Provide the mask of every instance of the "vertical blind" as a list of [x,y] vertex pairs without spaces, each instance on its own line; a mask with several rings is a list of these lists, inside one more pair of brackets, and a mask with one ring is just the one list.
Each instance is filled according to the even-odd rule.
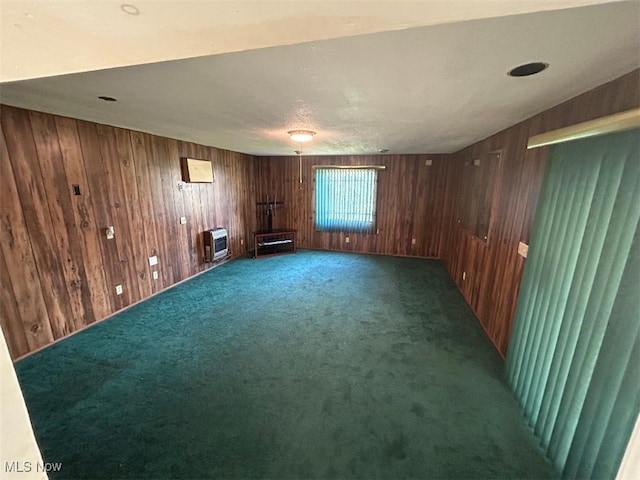
[[640,294],[638,282],[640,271],[640,242],[638,226],[640,215],[640,130],[630,131],[561,144],[551,148],[524,274],[506,366],[509,382],[529,422],[559,474],[564,478],[614,478],[621,460],[640,408]]
[[377,178],[377,168],[315,168],[315,227],[317,231],[336,232],[350,232],[373,233],[375,229]]

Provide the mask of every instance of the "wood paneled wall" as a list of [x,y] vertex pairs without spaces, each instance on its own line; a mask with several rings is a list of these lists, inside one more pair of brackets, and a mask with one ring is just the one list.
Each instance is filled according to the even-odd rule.
[[520,240],[528,244],[543,175],[547,150],[543,148],[527,151],[526,146],[529,137],[538,134],[640,106],[640,71],[637,70],[538,115],[471,146],[454,155],[454,187],[469,188],[464,183],[464,163],[494,151],[502,151],[488,238],[486,242],[463,228],[452,218],[449,223],[451,227],[451,241],[447,243],[442,257],[449,271],[491,339],[502,354],[506,354],[525,259],[517,253]]
[[[48,344],[210,267],[203,262],[203,231],[220,226],[228,228],[231,255],[242,255],[255,227],[254,159],[250,156],[128,130],[10,107],[2,106],[0,141],[0,317],[12,356],[16,358]],[[212,161],[216,183],[188,184],[182,191],[177,187],[181,179],[180,158],[185,156]],[[115,226],[115,238],[108,241],[104,231],[109,224]],[[150,268],[147,257],[158,255],[159,266]],[[124,293],[116,296],[115,285],[123,285]],[[81,195],[73,195],[72,185],[79,185]],[[153,269],[160,273],[157,281],[152,278]],[[179,223],[180,216],[188,218],[185,226]]]
[[[274,228],[293,228],[298,230],[298,247],[303,248],[321,249],[440,258],[447,239],[448,230],[445,223],[449,221],[449,210],[453,207],[452,196],[448,190],[447,173],[449,169],[447,155],[382,155],[360,156],[302,156],[302,183],[300,183],[299,157],[256,157],[257,196],[260,201],[282,200],[285,204],[276,208],[273,223]],[[368,234],[315,232],[314,224],[314,165],[385,165],[387,169],[379,171],[377,203],[377,234]],[[265,209],[257,208],[257,221],[260,228],[266,228]],[[426,160],[431,160],[432,164],[427,167]]]
[[[203,263],[202,231],[224,225],[229,231],[232,255],[243,254],[254,230],[266,227],[264,210],[254,204],[267,198],[285,202],[275,210],[274,227],[298,229],[298,247],[441,258],[497,349],[505,355],[525,260],[517,252],[519,241],[528,243],[544,169],[546,149],[525,150],[529,136],[640,106],[640,71],[635,71],[451,155],[303,156],[302,184],[300,180],[298,157],[254,157],[137,132],[9,107],[2,107],[0,141],[0,320],[14,358],[46,345],[209,267]],[[379,175],[377,234],[349,234],[349,244],[344,234],[315,232],[313,214],[313,165],[387,165]],[[464,164],[501,150],[487,239],[479,238],[457,223],[459,209],[466,209],[460,190],[466,188]],[[215,178],[214,184],[191,184],[179,191],[181,156],[212,160]],[[153,281],[147,257],[158,255],[160,279]],[[107,241],[103,230],[114,224],[116,237]],[[117,284],[125,286],[123,296],[114,294]],[[76,197],[72,192],[72,185],[79,185],[82,194]],[[187,216],[187,225],[179,225],[180,216]]]

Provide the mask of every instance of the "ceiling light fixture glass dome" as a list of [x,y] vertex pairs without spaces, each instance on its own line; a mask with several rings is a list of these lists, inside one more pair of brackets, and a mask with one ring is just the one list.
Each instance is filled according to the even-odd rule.
[[293,141],[301,143],[311,141],[316,132],[309,130],[299,129],[297,130],[292,130],[287,132],[290,136]]

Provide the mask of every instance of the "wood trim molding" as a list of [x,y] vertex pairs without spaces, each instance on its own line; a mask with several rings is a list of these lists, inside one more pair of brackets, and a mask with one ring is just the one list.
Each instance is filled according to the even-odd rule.
[[630,110],[592,120],[530,137],[527,146],[528,149],[549,145],[620,131],[627,130],[640,127],[640,108],[636,108]]

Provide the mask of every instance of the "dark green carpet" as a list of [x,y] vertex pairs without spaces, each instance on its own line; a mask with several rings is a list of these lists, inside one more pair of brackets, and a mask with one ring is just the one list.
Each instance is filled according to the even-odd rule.
[[62,478],[552,478],[552,470],[535,443],[503,378],[503,364],[439,261],[321,252],[302,251],[297,254],[253,260],[243,259],[225,264],[16,364],[45,462],[63,462]]

